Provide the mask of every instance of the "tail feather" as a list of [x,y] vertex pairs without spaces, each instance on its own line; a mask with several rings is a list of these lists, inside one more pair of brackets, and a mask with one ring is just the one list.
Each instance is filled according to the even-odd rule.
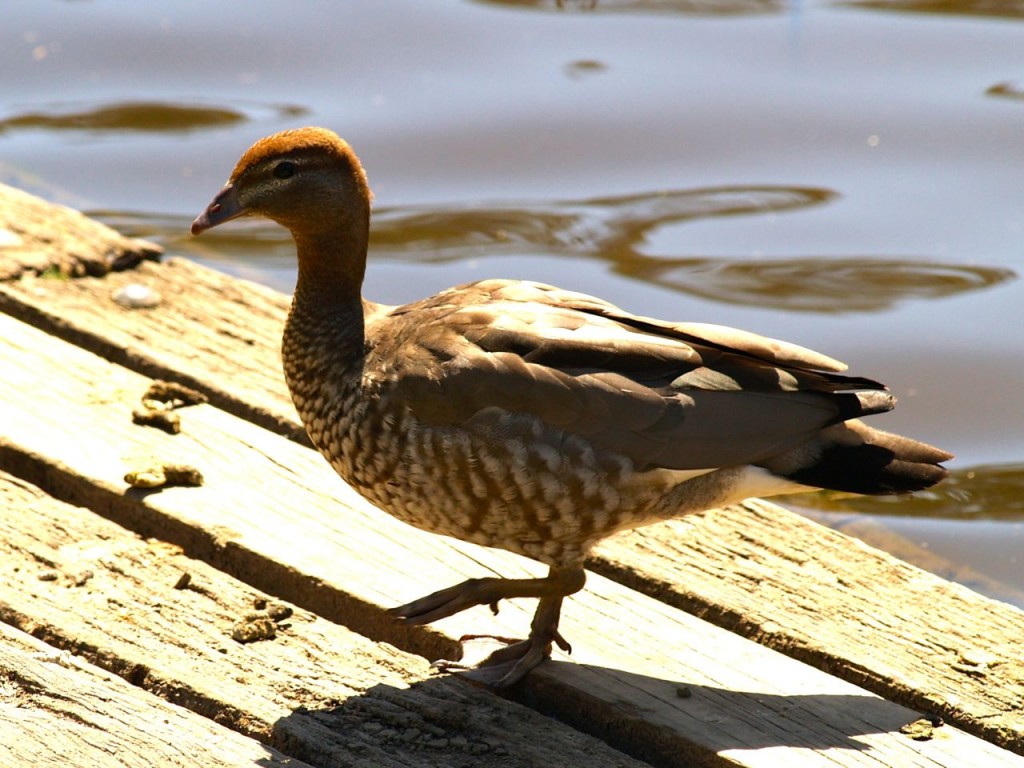
[[896,403],[896,398],[883,388],[879,389],[864,389],[836,394],[832,396],[833,401],[839,406],[839,412],[833,423],[845,421],[859,417],[892,411]]
[[823,429],[815,441],[767,460],[761,464],[771,472],[807,486],[871,495],[912,492],[932,486],[947,476],[948,472],[940,463],[953,458],[952,454],[919,441],[872,428],[856,419]]

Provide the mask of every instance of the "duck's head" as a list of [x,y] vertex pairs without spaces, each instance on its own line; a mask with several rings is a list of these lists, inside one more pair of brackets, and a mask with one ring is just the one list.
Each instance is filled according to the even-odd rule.
[[191,225],[191,234],[197,235],[208,229],[241,216],[264,216],[284,226],[298,236],[313,236],[346,228],[367,228],[371,195],[363,168],[350,146],[333,132],[322,128],[308,127],[280,132],[259,140],[240,158],[228,181],[205,210]]

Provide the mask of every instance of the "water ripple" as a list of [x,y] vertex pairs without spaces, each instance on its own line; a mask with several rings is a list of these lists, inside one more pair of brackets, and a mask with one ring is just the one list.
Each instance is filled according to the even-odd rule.
[[1008,82],[1003,82],[989,87],[986,91],[986,95],[1009,99],[1024,100],[1024,86],[1018,83]]
[[783,309],[792,312],[838,313],[883,311],[902,301],[935,299],[994,286],[1017,277],[1011,269],[945,263],[920,259],[913,260],[857,256],[845,257],[824,256],[741,261],[717,259],[650,260],[645,264],[633,264],[629,273],[648,281],[723,303]]
[[891,11],[903,13],[932,14],[961,16],[1018,19],[1024,18],[1024,0],[846,0],[836,5],[870,10]]
[[703,16],[728,16],[779,13],[786,9],[786,3],[781,0],[475,0],[482,4],[535,11],[567,13],[571,12],[627,14],[639,15],[660,14]]
[[[617,274],[713,301],[809,313],[879,312],[907,300],[931,300],[991,287],[1017,277],[1011,269],[950,263],[926,258],[898,258],[882,256],[804,256],[759,258],[652,255],[643,251],[651,235],[662,226],[723,217],[760,215],[804,209],[830,202],[836,194],[826,189],[776,186],[739,186],[694,189],[532,204],[513,203],[466,206],[386,208],[375,211],[370,257],[422,264],[520,255],[586,258],[607,262]],[[291,238],[277,226],[257,221],[211,233],[202,244],[178,240],[187,230],[187,221],[175,222],[172,229],[149,231],[107,214],[102,217],[136,236],[150,237],[167,246],[181,248],[206,259],[242,254],[238,260],[249,268],[260,261],[271,270],[293,267]]]
[[983,465],[953,470],[945,481],[930,489],[912,494],[893,496],[859,496],[837,497],[824,492],[800,496],[798,502],[801,506],[823,511],[950,520],[995,520],[1009,522],[1024,521],[1024,463]]
[[256,119],[268,113],[278,116],[292,117],[305,113],[305,108],[286,105],[268,106],[254,105],[237,107],[146,101],[130,101],[88,106],[54,105],[48,108],[20,113],[0,120],[0,133],[10,130],[42,129],[60,131],[123,132],[158,132],[181,133],[232,125]]
[[523,252],[557,255],[598,256],[617,263],[642,258],[638,251],[650,233],[662,226],[700,219],[771,213],[801,209],[826,203],[836,196],[830,190],[808,187],[762,186],[736,186],[653,192],[617,197],[599,197],[576,201],[522,202],[463,207],[398,208],[375,211],[372,241],[375,252],[384,255],[416,254],[417,260],[436,261]]

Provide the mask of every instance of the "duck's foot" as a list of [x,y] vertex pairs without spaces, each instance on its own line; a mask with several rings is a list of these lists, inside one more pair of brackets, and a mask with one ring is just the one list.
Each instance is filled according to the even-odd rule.
[[[518,640],[496,637],[491,638],[508,644],[493,652],[478,664],[472,665],[446,660],[435,661],[431,666],[444,671],[454,672],[495,689],[507,688],[520,681],[531,670],[550,657],[552,645],[556,645],[568,654],[572,652],[571,646],[557,630],[562,600],[562,596],[542,598],[532,623],[530,636],[525,640]],[[463,637],[462,641],[484,638],[489,636],[472,635]]]
[[557,630],[563,598],[581,589],[585,581],[583,568],[567,569],[552,568],[546,578],[515,580],[492,578],[472,579],[390,611],[407,623],[422,624],[452,615],[473,605],[489,605],[496,613],[498,600],[516,597],[539,597],[540,601],[532,623],[529,637],[496,650],[480,663],[468,669],[456,662],[436,662],[435,666],[446,670],[459,671],[466,676],[494,688],[506,688],[521,680],[527,673],[549,657],[553,643],[566,652],[571,652],[571,647]]

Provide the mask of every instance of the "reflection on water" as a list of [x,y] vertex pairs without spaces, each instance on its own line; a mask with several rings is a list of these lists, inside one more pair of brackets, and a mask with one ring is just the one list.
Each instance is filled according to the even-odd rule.
[[863,9],[933,14],[973,16],[1018,19],[1024,18],[1024,0],[849,0],[840,4]]
[[[990,287],[1016,277],[1011,269],[931,261],[869,257],[805,257],[744,259],[654,256],[640,252],[650,234],[660,226],[715,217],[775,213],[827,203],[835,194],[824,189],[777,187],[729,187],[677,191],[530,205],[505,204],[474,208],[390,208],[375,212],[371,241],[372,257],[421,263],[465,260],[514,255],[538,255],[584,257],[607,261],[615,272],[658,286],[725,303],[814,313],[875,312],[887,310],[900,301],[935,299]],[[243,252],[250,258],[281,256],[288,265],[292,260],[290,237],[277,227],[260,223],[213,233],[217,250]],[[132,231],[133,235],[151,237],[159,233]],[[124,230],[126,221],[110,222]]]
[[599,74],[607,70],[607,66],[605,63],[595,59],[582,59],[571,62],[564,67],[565,72],[570,78],[578,80],[593,75]]
[[990,87],[986,91],[986,95],[994,96],[1002,98],[1024,100],[1024,86],[1014,83],[1000,83]]
[[532,253],[601,257],[621,267],[642,256],[639,251],[652,231],[665,225],[718,217],[774,213],[796,210],[829,202],[836,194],[826,189],[804,187],[754,186],[746,187],[721,187],[654,192],[634,195],[536,203],[513,203],[468,207],[395,208],[375,211],[373,239],[374,253],[408,258],[409,253],[433,261],[484,257],[496,253]]
[[932,262],[859,257],[802,257],[785,259],[760,259],[749,261],[714,259],[685,259],[669,262],[651,259],[636,263],[629,273],[648,281],[720,302],[806,312],[828,313],[884,311],[901,301],[913,299],[932,299],[989,287],[1016,277],[1010,269]]
[[905,496],[839,496],[823,492],[802,496],[799,501],[800,506],[827,511],[857,512],[863,514],[955,520],[981,520],[1024,521],[1024,464],[986,465],[952,471],[948,479],[936,486],[925,491]]
[[[46,111],[36,111],[19,114],[0,120],[0,132],[15,129],[78,130],[98,132],[186,132],[241,123],[251,119],[256,108],[245,109],[225,107],[140,101],[98,105],[87,108],[54,107]],[[278,116],[298,116],[305,112],[304,108],[292,106],[269,107]],[[263,106],[260,111],[269,109]]]
[[776,13],[787,7],[783,0],[475,0],[483,4],[504,7],[545,11],[635,14],[671,14],[705,16],[725,16]]
[[[147,239],[166,247],[171,244],[187,247],[191,242],[189,234],[190,218],[168,214],[88,210],[83,212],[128,236]],[[251,235],[244,219],[234,229],[245,231],[247,235]],[[255,253],[254,258],[260,258],[260,253]]]

